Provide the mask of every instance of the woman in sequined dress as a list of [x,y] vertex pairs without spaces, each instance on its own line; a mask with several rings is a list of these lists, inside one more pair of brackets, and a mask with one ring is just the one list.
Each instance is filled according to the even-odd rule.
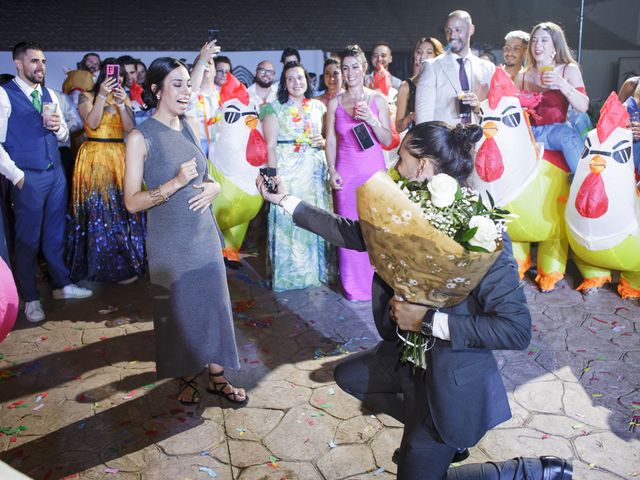
[[144,227],[142,213],[132,214],[125,209],[123,197],[124,163],[125,155],[124,136],[135,127],[134,118],[127,95],[122,87],[123,77],[118,80],[106,77],[106,64],[117,64],[116,59],[105,59],[93,91],[83,93],[79,100],[79,110],[88,139],[81,147],[77,156],[71,190],[71,204],[66,251],[66,260],[73,280],[87,279],[93,281],[130,283],[142,275],[144,267]]

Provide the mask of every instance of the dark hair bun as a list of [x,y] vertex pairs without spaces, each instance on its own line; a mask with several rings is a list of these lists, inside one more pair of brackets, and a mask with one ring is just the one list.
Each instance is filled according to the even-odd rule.
[[483,128],[476,124],[470,124],[465,126],[465,130],[468,140],[472,143],[476,143],[482,138],[483,134]]
[[472,149],[473,145],[481,139],[483,134],[483,129],[479,126],[475,124],[469,124],[465,125],[461,124],[457,124],[451,131],[451,136],[455,144],[456,144],[464,151],[468,151]]

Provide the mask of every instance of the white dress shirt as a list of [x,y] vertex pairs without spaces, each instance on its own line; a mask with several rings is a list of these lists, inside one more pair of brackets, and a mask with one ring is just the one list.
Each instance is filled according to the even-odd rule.
[[256,90],[256,84],[254,83],[247,88],[247,90],[251,99],[258,109],[258,111],[263,104],[271,103],[276,100],[277,96],[278,88],[278,84],[272,84],[269,88],[269,92],[266,98],[261,97]]
[[[6,90],[0,86],[0,173],[6,177],[15,185],[24,177],[24,172],[16,166],[14,161],[10,158],[3,145],[6,140],[8,121],[11,114],[11,104]],[[36,88],[32,87],[16,76],[13,80],[23,92],[30,102],[32,101],[31,95],[34,90],[38,91],[42,100],[42,88],[40,84],[36,84]],[[69,131],[65,121],[61,113],[61,121],[59,130],[55,134],[58,141],[63,142],[67,140],[69,135]],[[47,88],[52,102],[59,106],[58,97],[52,89]],[[59,107],[57,112],[62,113]]]

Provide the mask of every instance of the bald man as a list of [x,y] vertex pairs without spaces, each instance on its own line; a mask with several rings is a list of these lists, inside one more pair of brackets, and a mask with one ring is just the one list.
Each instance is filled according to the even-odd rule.
[[496,68],[491,62],[479,58],[470,52],[470,40],[476,29],[468,12],[457,9],[449,14],[444,30],[448,44],[445,53],[426,63],[418,81],[416,93],[416,123],[435,120],[444,121],[451,124],[476,122],[475,114],[481,101],[487,98],[490,80]]

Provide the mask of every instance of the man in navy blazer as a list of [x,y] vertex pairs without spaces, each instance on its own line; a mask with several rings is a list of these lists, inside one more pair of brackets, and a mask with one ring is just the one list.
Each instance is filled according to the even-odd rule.
[[[392,288],[376,274],[372,286],[372,306],[375,323],[382,340],[372,349],[351,355],[336,366],[334,376],[338,385],[374,411],[381,411],[401,421],[405,428],[399,454],[398,480],[456,478],[568,480],[573,475],[570,463],[556,457],[525,458],[521,457],[509,461],[466,465],[447,471],[457,449],[475,445],[487,431],[511,417],[507,396],[492,351],[497,349],[522,350],[528,346],[531,338],[531,319],[512,254],[510,240],[506,237],[503,251],[481,282],[463,303],[436,313],[424,306],[397,300]],[[359,222],[326,212],[287,194],[278,182],[278,194],[267,193],[263,179],[258,177],[257,186],[263,197],[291,214],[297,226],[316,233],[338,247],[367,251]],[[400,351],[397,343],[396,324],[403,330],[420,331],[427,321],[436,343],[427,353],[427,369],[424,375],[416,375],[411,365],[399,363]]]
[[56,299],[89,297],[93,292],[71,283],[68,270],[63,261],[65,220],[67,201],[66,182],[58,148],[58,141],[64,141],[68,138],[69,132],[57,106],[57,112],[42,118],[43,107],[46,102],[58,105],[58,99],[53,91],[43,86],[46,69],[46,60],[42,49],[35,43],[22,42],[15,46],[12,53],[17,72],[16,78],[0,87],[0,173],[8,178],[11,183],[11,201],[15,215],[15,266],[14,273],[20,295],[25,303],[25,313],[28,321],[39,322],[45,319],[36,284],[37,256],[41,249],[48,264],[48,271],[53,283],[53,295]]

